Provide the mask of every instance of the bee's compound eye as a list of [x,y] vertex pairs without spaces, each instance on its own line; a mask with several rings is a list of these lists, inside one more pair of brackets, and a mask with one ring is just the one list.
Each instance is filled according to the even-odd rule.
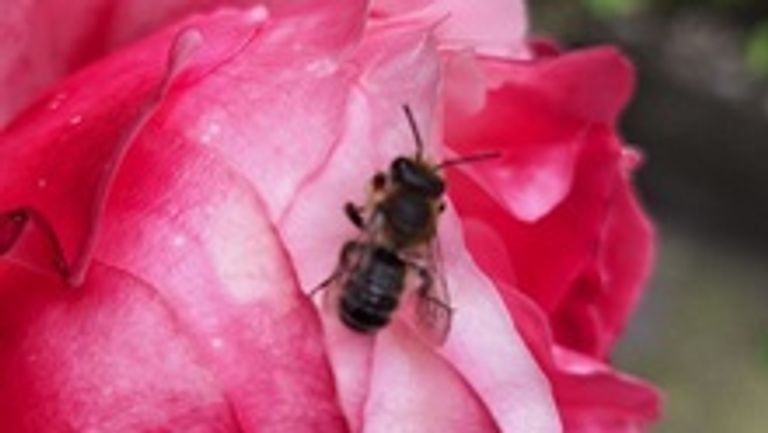
[[392,162],[390,169],[393,181],[405,187],[433,197],[440,196],[444,191],[444,184],[441,178],[428,167],[417,163],[410,159],[403,157],[399,157]]
[[395,182],[402,183],[416,168],[413,163],[404,157],[399,157],[391,163],[390,170],[392,176]]

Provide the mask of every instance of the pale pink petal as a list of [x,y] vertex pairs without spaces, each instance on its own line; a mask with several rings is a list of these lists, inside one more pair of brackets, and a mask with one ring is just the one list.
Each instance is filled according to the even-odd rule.
[[548,380],[542,373],[518,332],[514,317],[507,309],[497,287],[479,270],[470,256],[461,237],[459,220],[451,210],[444,214],[440,232],[440,243],[443,254],[445,274],[455,311],[451,330],[447,341],[441,350],[443,354],[477,392],[492,414],[496,422],[504,432],[559,432],[561,428]]
[[528,51],[525,39],[527,32],[527,16],[524,2],[519,0],[495,0],[479,2],[473,2],[462,0],[376,0],[373,4],[373,11],[376,16],[381,16],[396,20],[417,20],[427,23],[440,23],[436,28],[436,34],[440,42],[441,47],[450,49],[471,48],[481,53],[508,58],[528,58]]
[[395,323],[377,339],[373,364],[370,395],[367,400],[364,433],[407,433],[411,432],[428,433],[461,432],[466,433],[491,433],[500,431],[478,396],[448,362],[419,340],[402,323]]

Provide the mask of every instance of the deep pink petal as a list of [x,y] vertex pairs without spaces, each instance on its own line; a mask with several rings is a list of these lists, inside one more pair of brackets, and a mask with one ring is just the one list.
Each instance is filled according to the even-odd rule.
[[623,180],[618,184],[599,240],[598,253],[577,278],[569,294],[553,317],[553,326],[558,340],[583,352],[606,356],[623,329],[641,296],[642,290],[648,279],[654,260],[654,233],[650,223],[637,203],[628,180]]
[[[451,178],[459,211],[463,216],[483,219],[494,228],[502,238],[509,252],[519,288],[533,299],[548,313],[554,311],[567,293],[573,280],[594,253],[594,246],[599,238],[615,181],[619,175],[616,165],[619,157],[617,143],[605,128],[594,128],[584,133],[583,144],[585,148],[575,169],[576,182],[567,198],[554,211],[533,225],[510,216],[497,202],[485,194],[467,178],[456,173]],[[472,202],[462,201],[462,197],[470,197]]]
[[239,421],[231,409],[229,397],[223,393],[216,377],[206,368],[198,350],[178,324],[175,316],[155,289],[111,267],[96,263],[79,290],[71,290],[58,279],[0,262],[0,342],[0,424],[6,433],[58,433],[68,431],[108,431],[118,433],[142,431],[188,431],[225,432],[240,431]]
[[462,0],[375,0],[373,6],[373,14],[397,20],[416,19],[426,23],[440,23],[435,29],[442,48],[472,48],[478,52],[510,58],[523,58],[529,56],[525,40],[528,26],[525,3],[518,0],[498,0],[478,2],[469,2]]
[[606,365],[584,356],[565,350],[555,350],[555,362],[560,371],[556,384],[558,403],[561,408],[566,431],[575,433],[590,432],[613,433],[631,433],[645,431],[651,423],[659,418],[661,412],[659,395],[653,387],[637,379],[615,372]]
[[[171,28],[60,83],[47,98],[35,105],[0,136],[0,212],[7,213],[30,207],[38,217],[34,222],[50,227],[62,252],[61,262],[65,265],[67,276],[76,283],[80,279],[88,263],[104,200],[108,195],[112,179],[132,141],[163,100],[166,85],[175,85],[177,79],[194,80],[228,58],[251,37],[257,24],[252,18],[229,14],[222,14],[190,23],[192,34]],[[186,68],[181,77],[168,75],[181,73],[175,68]],[[49,259],[28,257],[30,263]]]
[[[501,238],[506,246],[515,278],[513,284],[533,299],[549,314],[558,341],[586,353],[605,356],[636,302],[650,267],[652,239],[649,226],[636,204],[624,204],[631,196],[623,176],[630,158],[612,131],[616,116],[624,106],[632,87],[632,75],[626,61],[613,49],[601,48],[529,62],[514,63],[480,60],[489,87],[482,110],[475,113],[447,98],[446,140],[461,156],[492,150],[502,152],[501,159],[461,167],[464,173],[450,172],[452,194],[463,217],[486,222]],[[465,64],[471,61],[464,56],[463,65],[449,75],[448,85],[456,85],[478,74]],[[492,263],[481,260],[483,268],[494,268]]]
[[[475,113],[467,112],[467,108],[448,99],[446,138],[448,146],[463,155],[492,150],[503,154],[497,165],[466,166],[465,170],[490,194],[522,220],[532,222],[543,217],[565,198],[571,188],[574,168],[582,147],[585,134],[594,123],[613,125],[615,118],[626,102],[631,91],[633,80],[632,72],[626,60],[613,49],[602,48],[535,61],[519,63],[479,60],[488,86],[484,110]],[[461,79],[461,75],[477,75],[468,65],[461,69],[451,68],[449,85],[477,79],[473,77]]]
[[19,111],[37,98],[38,94],[58,79],[123,45],[193,12],[210,10],[223,5],[243,5],[254,2],[246,0],[136,0],[129,1],[83,0],[68,2],[58,0],[8,1],[0,18],[0,52],[4,53],[0,61],[0,87],[4,92],[0,104],[0,128],[13,118]]

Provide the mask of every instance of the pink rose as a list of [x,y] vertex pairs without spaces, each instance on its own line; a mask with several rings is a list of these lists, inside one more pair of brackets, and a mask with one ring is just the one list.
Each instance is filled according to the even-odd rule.
[[[259,7],[231,1],[239,9],[215,9],[221,1],[79,2],[75,6],[53,1],[13,5],[0,22],[0,80],[10,93],[0,101],[0,122],[9,121],[0,136],[0,422],[4,432],[316,431],[327,432],[638,432],[658,415],[658,399],[650,387],[612,371],[605,357],[637,299],[650,262],[652,243],[650,227],[635,202],[627,178],[632,159],[614,133],[614,120],[631,90],[631,72],[620,55],[608,48],[542,58],[525,43],[524,7],[518,2],[495,0],[470,8],[458,1],[275,1]],[[430,347],[398,320],[373,337],[351,333],[334,316],[318,312],[306,294],[334,268],[341,245],[357,233],[340,212],[345,201],[363,202],[368,178],[397,156],[415,152],[401,104],[412,107],[433,159],[499,149],[500,160],[449,172],[450,207],[439,223],[444,268],[456,312],[447,342]]]

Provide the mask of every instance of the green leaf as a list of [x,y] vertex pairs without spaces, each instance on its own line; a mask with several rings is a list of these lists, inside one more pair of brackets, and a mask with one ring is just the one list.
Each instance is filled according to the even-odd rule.
[[768,75],[768,22],[763,22],[754,28],[747,40],[746,52],[745,54],[747,65],[753,72],[762,75]]

